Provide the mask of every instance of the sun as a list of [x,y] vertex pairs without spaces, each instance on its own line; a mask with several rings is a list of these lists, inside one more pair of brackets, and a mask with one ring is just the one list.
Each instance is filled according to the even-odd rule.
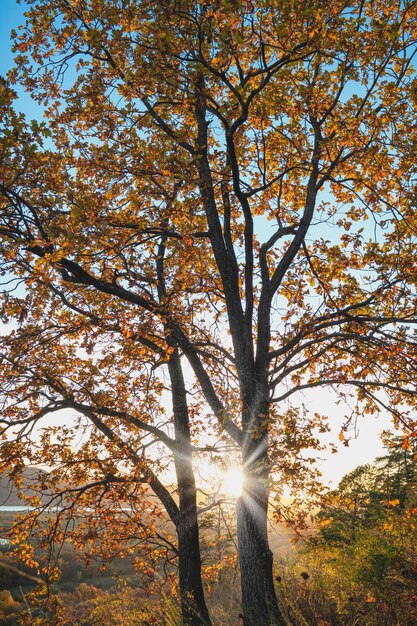
[[219,496],[229,499],[238,499],[242,494],[243,486],[245,477],[243,469],[237,464],[223,465],[223,469],[219,468],[220,463],[215,463],[208,459],[199,459],[194,467],[196,474],[196,480],[197,486],[203,493],[207,493],[211,491]]
[[244,472],[240,467],[236,466],[231,466],[226,469],[220,473],[220,481],[221,479],[220,488],[225,495],[237,498],[241,497],[244,481]]

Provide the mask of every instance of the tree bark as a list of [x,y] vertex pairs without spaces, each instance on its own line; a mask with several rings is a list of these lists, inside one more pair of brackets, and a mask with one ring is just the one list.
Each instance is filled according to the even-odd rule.
[[177,526],[179,561],[179,580],[181,600],[181,607],[184,626],[210,626],[211,623],[208,610],[205,601],[203,587],[201,577],[201,564],[199,540],[199,532],[196,514],[192,516],[189,511],[186,515],[181,514],[179,522]]
[[248,442],[243,451],[243,462],[245,470],[245,482],[243,492],[238,502],[237,510],[238,553],[240,566],[243,620],[244,626],[286,626],[286,622],[280,610],[274,586],[273,567],[273,554],[269,546],[268,533],[268,508],[269,490],[268,486],[269,470],[267,451],[267,434],[259,439]]
[[201,563],[198,520],[197,515],[197,493],[192,463],[192,452],[188,408],[185,385],[180,358],[176,348],[168,361],[168,367],[171,383],[175,433],[175,439],[179,447],[174,453],[174,461],[177,479],[179,503],[179,513],[176,523],[178,542],[179,570],[179,582],[182,614],[184,626],[210,626],[211,622],[205,600],[201,574]]

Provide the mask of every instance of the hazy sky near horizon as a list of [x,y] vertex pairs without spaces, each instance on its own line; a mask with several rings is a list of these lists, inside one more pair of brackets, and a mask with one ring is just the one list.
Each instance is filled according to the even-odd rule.
[[[356,427],[356,434],[353,430],[346,435],[351,438],[348,448],[344,446],[338,440],[340,429],[344,421],[345,408],[341,405],[336,405],[336,397],[334,393],[324,390],[310,390],[303,400],[307,408],[329,416],[329,422],[332,426],[331,433],[325,436],[325,440],[338,444],[339,450],[338,454],[321,453],[318,465],[323,474],[324,481],[336,486],[341,477],[358,465],[372,461],[375,457],[381,455],[383,450],[379,435],[381,431],[389,428],[391,423],[388,417],[381,416],[377,418],[370,416],[358,420]],[[0,15],[3,31],[3,36],[0,40],[0,75],[4,76],[12,64],[13,58],[9,36],[11,28],[15,28],[25,20],[23,14],[25,10],[24,2],[19,5],[16,0],[0,0]],[[24,112],[29,118],[40,115],[38,106],[31,102],[30,98],[19,91],[18,109]]]

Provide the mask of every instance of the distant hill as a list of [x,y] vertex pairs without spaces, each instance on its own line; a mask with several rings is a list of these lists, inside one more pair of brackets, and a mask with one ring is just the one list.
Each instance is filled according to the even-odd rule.
[[[17,490],[5,473],[1,473],[0,476],[0,506],[24,506],[25,502],[19,497]],[[29,496],[35,495],[35,491],[32,489],[34,484],[42,474],[45,474],[44,470],[33,467],[27,467],[23,472],[23,480],[24,492]],[[47,498],[45,497],[44,501],[47,502]]]

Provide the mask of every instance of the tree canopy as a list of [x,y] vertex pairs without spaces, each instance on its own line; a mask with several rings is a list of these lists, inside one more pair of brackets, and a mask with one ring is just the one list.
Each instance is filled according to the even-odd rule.
[[[413,2],[387,0],[282,2],[95,0],[29,1],[26,25],[15,34],[16,67],[0,85],[1,119],[1,273],[4,285],[1,313],[12,329],[1,338],[2,457],[17,478],[25,462],[52,466],[49,483],[86,510],[93,501],[135,499],[138,519],[154,505],[147,497],[149,487],[157,495],[176,526],[179,546],[195,546],[180,564],[180,583],[198,606],[198,619],[208,620],[199,579],[198,532],[193,456],[220,438],[239,451],[247,480],[238,505],[238,538],[245,625],[282,623],[273,587],[272,558],[267,539],[267,513],[271,471],[285,471],[298,479],[303,461],[301,449],[318,445],[317,432],[326,428],[322,418],[301,407],[307,391],[330,387],[348,405],[351,417],[385,411],[414,433],[416,284],[415,262],[416,136],[416,10]],[[14,86],[24,87],[45,110],[44,121],[28,120],[13,108]],[[148,453],[156,440],[174,460],[180,501],[173,498],[159,471],[165,464],[163,453]],[[73,425],[49,418],[63,409],[72,409],[77,418]]]

